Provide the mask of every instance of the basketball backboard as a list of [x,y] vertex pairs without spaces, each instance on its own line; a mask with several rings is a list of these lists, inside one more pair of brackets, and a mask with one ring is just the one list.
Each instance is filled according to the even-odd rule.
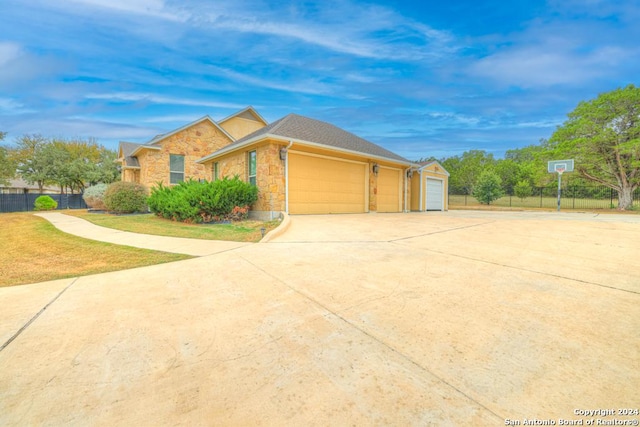
[[556,160],[548,162],[548,173],[556,173],[573,172],[574,168],[574,161],[572,158],[567,160]]

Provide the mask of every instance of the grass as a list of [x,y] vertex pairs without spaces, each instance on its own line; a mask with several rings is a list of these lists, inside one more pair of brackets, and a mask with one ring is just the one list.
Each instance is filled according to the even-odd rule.
[[64,213],[79,217],[100,226],[126,231],[146,234],[176,237],[180,237],[209,240],[216,240],[246,242],[259,242],[262,237],[261,228],[265,228],[265,233],[275,228],[280,224],[279,220],[266,222],[260,221],[244,221],[239,223],[204,225],[182,223],[160,218],[152,214],[132,215],[117,215],[97,213],[91,213],[85,210],[71,210]]
[[89,240],[63,233],[46,220],[29,213],[5,213],[0,215],[3,233],[0,243],[0,287],[39,282],[126,269],[187,259],[193,257],[181,254],[174,254],[143,249],[133,248]]
[[[514,196],[506,196],[492,202],[490,206],[497,207],[524,208],[532,208],[553,209],[557,208],[557,197],[546,197],[534,196],[528,197],[522,200]],[[614,199],[612,204],[610,198],[602,199],[589,199],[583,198],[561,197],[561,209],[578,209],[585,210],[596,209],[616,209],[618,200]],[[449,205],[457,207],[461,206],[472,207],[487,207],[487,205],[481,205],[473,196],[455,195],[449,195]],[[636,200],[633,207],[638,208],[638,203]]]

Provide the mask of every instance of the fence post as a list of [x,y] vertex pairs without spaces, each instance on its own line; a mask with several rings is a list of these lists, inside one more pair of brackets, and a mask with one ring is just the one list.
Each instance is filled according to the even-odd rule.
[[610,188],[610,208],[614,207],[613,206],[613,190],[614,189]]
[[540,208],[542,208],[543,202],[543,187],[539,187],[540,191]]

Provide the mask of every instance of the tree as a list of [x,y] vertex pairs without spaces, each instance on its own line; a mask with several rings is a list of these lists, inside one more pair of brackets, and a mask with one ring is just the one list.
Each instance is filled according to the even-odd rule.
[[32,135],[24,135],[17,140],[16,147],[12,152],[13,158],[16,163],[18,174],[26,181],[32,184],[36,182],[41,193],[45,184],[49,182],[48,176],[45,174],[48,167],[47,159],[43,154],[43,149],[49,141],[40,135],[34,134]]
[[[9,151],[6,147],[0,146],[0,185],[9,185],[9,180],[15,177],[16,167],[15,163],[11,157]],[[0,141],[4,140],[7,132],[0,132]]]
[[523,201],[528,197],[532,195],[532,190],[531,186],[528,181],[524,180],[521,180],[515,185],[514,190],[514,194]]
[[485,170],[480,175],[473,189],[473,196],[481,203],[489,205],[493,201],[498,199],[504,195],[501,179],[497,173],[491,170]]
[[462,154],[462,156],[454,156],[443,161],[443,166],[450,174],[450,179],[449,184],[451,188],[463,191],[466,194],[471,194],[475,183],[483,170],[492,168],[496,165],[492,154],[487,153],[483,150],[470,150]]
[[588,180],[594,181],[618,191],[618,209],[623,210],[632,208],[634,190],[640,186],[640,88],[630,85],[607,93],[602,93],[594,100],[581,102],[568,116],[568,120],[554,132],[546,147],[557,158],[573,158],[575,162],[575,171]]

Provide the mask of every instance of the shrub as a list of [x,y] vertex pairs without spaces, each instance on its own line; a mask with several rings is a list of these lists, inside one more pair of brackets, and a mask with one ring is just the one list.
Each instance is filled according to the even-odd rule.
[[237,175],[233,179],[226,178],[212,182],[200,182],[193,180],[182,182],[172,187],[168,187],[160,183],[152,189],[151,194],[148,199],[148,205],[152,212],[161,217],[178,221],[196,223],[225,220],[238,220],[245,219],[248,215],[249,208],[257,199],[257,188],[251,184],[241,181]]
[[503,196],[504,192],[501,186],[502,182],[500,177],[494,172],[490,170],[486,170],[481,173],[472,192],[473,196],[480,202],[488,205],[493,201],[498,199]]
[[94,209],[103,210],[107,209],[104,203],[104,198],[108,185],[101,183],[88,188],[84,191],[83,198],[88,207]]
[[34,207],[36,211],[40,211],[53,210],[57,209],[58,203],[51,197],[47,195],[43,195],[36,198],[34,203]]
[[147,196],[147,190],[143,185],[130,182],[116,182],[109,185],[104,195],[104,204],[109,211],[120,213],[146,212],[147,208],[146,202]]

